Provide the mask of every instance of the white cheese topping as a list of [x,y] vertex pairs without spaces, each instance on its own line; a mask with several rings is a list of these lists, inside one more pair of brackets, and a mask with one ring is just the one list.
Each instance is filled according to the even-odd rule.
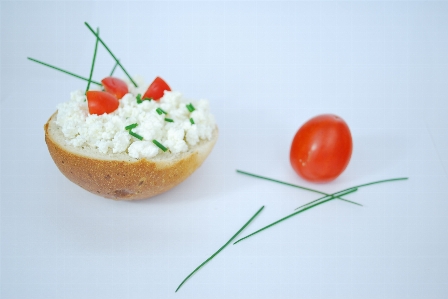
[[[68,143],[77,147],[88,145],[103,153],[111,152],[116,153],[127,152],[132,158],[152,158],[163,151],[151,141],[156,140],[166,147],[172,153],[186,152],[190,147],[195,145],[202,140],[211,140],[216,121],[209,111],[209,104],[207,100],[192,101],[184,98],[181,93],[173,91],[165,91],[164,95],[159,101],[145,100],[139,105],[135,97],[139,93],[143,95],[148,85],[143,84],[141,78],[135,78],[140,88],[136,88],[128,83],[129,92],[120,100],[118,109],[111,113],[100,115],[89,114],[86,98],[83,91],[79,90],[71,93],[71,100],[58,105],[57,123],[60,127]],[[130,135],[125,127],[135,123],[139,124],[131,131],[143,137],[142,141]],[[192,113],[185,106],[191,102],[195,109]],[[167,114],[158,115],[156,108],[162,108]],[[164,119],[169,117],[174,122],[168,122]],[[190,123],[190,118],[194,119],[194,124]]]

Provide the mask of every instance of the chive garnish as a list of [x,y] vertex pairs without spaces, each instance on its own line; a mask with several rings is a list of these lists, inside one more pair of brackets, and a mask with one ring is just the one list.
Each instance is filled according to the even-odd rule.
[[[285,182],[280,181],[275,179],[269,178],[254,174],[239,170],[235,170],[238,172],[236,173],[239,173],[266,180],[282,184],[294,187],[313,192],[321,194],[327,196],[332,195],[334,194],[330,194],[326,193],[313,189]],[[347,200],[341,197],[341,195],[339,195],[334,197],[344,201],[361,206],[363,205],[349,200]]]
[[192,119],[194,118],[190,118],[190,122],[193,126],[195,124],[194,120]]
[[182,282],[177,288],[175,292],[177,292],[184,283],[196,272],[207,263],[211,260],[218,254],[229,244],[248,226],[263,209],[264,207],[263,205],[241,228],[237,232],[237,233],[232,236],[229,241],[226,242],[222,247],[206,260],[190,273]]
[[186,106],[189,111],[189,112],[193,112],[195,110],[194,106],[190,103],[191,104],[187,104]]
[[[396,181],[401,180],[406,180],[409,178],[405,177],[401,177],[403,178],[395,178],[377,181],[372,182],[355,186],[345,189],[335,193],[334,194],[340,193],[354,188],[358,188],[381,183]],[[321,197],[304,205],[297,207],[295,210],[299,209],[313,203],[323,199],[323,197]]]
[[132,124],[131,124],[125,127],[125,130],[130,130],[138,126],[138,124],[136,123]]
[[97,51],[98,46],[99,34],[99,28],[97,28],[97,32],[96,36],[97,36],[95,45],[93,58],[91,67],[90,72],[89,78],[86,90],[86,93],[89,90],[92,77],[95,63]]
[[[43,65],[54,69],[59,71],[77,78],[80,79],[87,81],[89,81],[89,79],[73,73],[62,69],[49,64],[43,62],[30,57],[27,57],[27,59],[32,61]],[[91,80],[90,81],[90,82],[97,85],[102,86],[102,84],[98,82]]]
[[88,28],[98,39],[105,48],[110,54],[116,62],[128,77],[135,87],[139,87],[137,85],[128,73],[124,68],[120,62],[111,51],[104,42],[94,31],[90,25],[86,22],[85,23],[85,24]]
[[167,112],[166,112],[162,109],[161,108],[157,108],[156,111],[160,116],[163,112],[163,114],[167,114]]
[[144,138],[136,133],[132,132],[132,130],[129,130],[129,134],[140,140],[144,140],[142,139]]
[[136,96],[136,100],[138,104],[141,104],[142,103],[141,94],[139,94]]
[[[336,192],[332,194],[326,194],[325,196],[310,202],[297,208],[301,210],[299,210],[259,230],[249,235],[238,240],[233,244],[235,244],[268,228],[295,215],[312,208],[316,206],[337,198],[342,199],[341,197],[347,194],[352,193],[358,190],[358,188],[380,183],[396,181],[401,180],[407,180],[407,177],[402,177],[400,178],[395,178],[377,181],[372,182],[359,185],[355,186]],[[264,179],[299,188],[319,193],[324,193],[319,191],[280,181],[264,177],[241,171],[237,170],[237,172],[255,177]],[[355,203],[350,201],[348,202]]]
[[[136,97],[137,103],[140,104],[145,100],[151,101],[153,99],[151,98],[146,97],[142,99],[141,96],[141,94],[138,94]],[[164,112],[164,111],[160,109],[161,113],[158,112],[160,111],[156,111],[160,114],[159,115]]]
[[162,151],[166,152],[168,149],[156,140],[154,138],[153,142],[155,145],[159,147]]
[[[329,195],[325,197],[326,199],[319,202],[315,203],[312,205],[304,208],[274,222],[258,230],[253,233],[246,236],[238,240],[234,243],[234,245],[241,241],[250,237],[272,226],[290,218],[307,210],[336,198],[337,197],[333,195]],[[355,188],[352,188],[340,194],[341,196],[349,194],[357,191],[359,189]]]
[[118,64],[117,62],[116,62],[109,76],[111,77],[113,74]]
[[169,118],[165,118],[164,120],[168,122],[174,122],[174,120]]

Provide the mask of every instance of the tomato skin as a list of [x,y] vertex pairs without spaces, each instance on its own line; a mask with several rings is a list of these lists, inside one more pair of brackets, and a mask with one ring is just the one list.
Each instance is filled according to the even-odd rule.
[[122,97],[128,93],[128,87],[126,83],[122,80],[118,78],[112,77],[106,77],[101,81],[104,87],[105,91],[112,94],[116,96],[117,99],[121,99]]
[[110,113],[116,110],[119,106],[119,102],[117,98],[113,95],[109,93],[101,91],[87,91],[86,95],[88,104],[89,112],[90,114],[94,114],[101,115],[105,113]]
[[336,115],[328,114],[319,115],[307,121],[297,132],[292,142],[290,153],[290,162],[294,170],[303,178],[312,182],[322,183],[331,181],[338,177],[346,168],[350,160],[353,147],[352,137],[348,126],[344,120]]
[[159,100],[164,95],[164,91],[171,91],[170,87],[168,85],[162,78],[158,77],[155,78],[155,79],[148,88],[144,95],[143,95],[142,99],[148,98],[152,98],[154,100]]

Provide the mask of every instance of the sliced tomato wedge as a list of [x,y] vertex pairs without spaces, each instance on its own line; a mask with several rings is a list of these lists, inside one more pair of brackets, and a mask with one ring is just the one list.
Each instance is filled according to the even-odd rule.
[[119,106],[119,102],[117,98],[113,95],[107,92],[99,91],[87,91],[86,95],[87,97],[89,112],[90,114],[94,114],[101,115],[105,113],[110,113],[116,110]]
[[164,91],[171,91],[170,87],[168,85],[162,78],[158,77],[156,77],[154,81],[151,84],[143,96],[143,99],[147,98],[151,98],[154,100],[159,100],[164,95]]
[[112,77],[106,77],[101,81],[104,87],[105,91],[112,94],[116,96],[117,99],[121,99],[122,97],[128,93],[128,87],[126,83],[122,80],[118,78]]

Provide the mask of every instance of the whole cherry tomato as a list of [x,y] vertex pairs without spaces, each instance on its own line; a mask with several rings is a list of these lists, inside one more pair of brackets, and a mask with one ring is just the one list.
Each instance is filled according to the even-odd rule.
[[344,120],[336,115],[328,114],[323,114],[315,117],[306,122],[297,132],[292,142],[290,154],[290,161],[293,168],[300,176],[309,181],[314,182],[327,182],[333,180],[341,174],[347,166],[351,157],[353,144],[351,134],[348,126]]
[[113,95],[109,93],[101,91],[87,91],[86,95],[88,104],[89,112],[90,114],[94,114],[101,115],[105,113],[110,113],[116,110],[119,106],[119,102],[117,98]]
[[106,77],[101,81],[104,87],[105,91],[112,94],[116,96],[117,99],[121,99],[122,97],[128,93],[128,87],[126,83],[122,80],[118,78],[112,77]]
[[170,87],[168,85],[162,78],[158,77],[155,78],[155,79],[148,88],[142,98],[144,99],[147,98],[151,98],[154,100],[159,100],[164,95],[164,91],[171,91]]

